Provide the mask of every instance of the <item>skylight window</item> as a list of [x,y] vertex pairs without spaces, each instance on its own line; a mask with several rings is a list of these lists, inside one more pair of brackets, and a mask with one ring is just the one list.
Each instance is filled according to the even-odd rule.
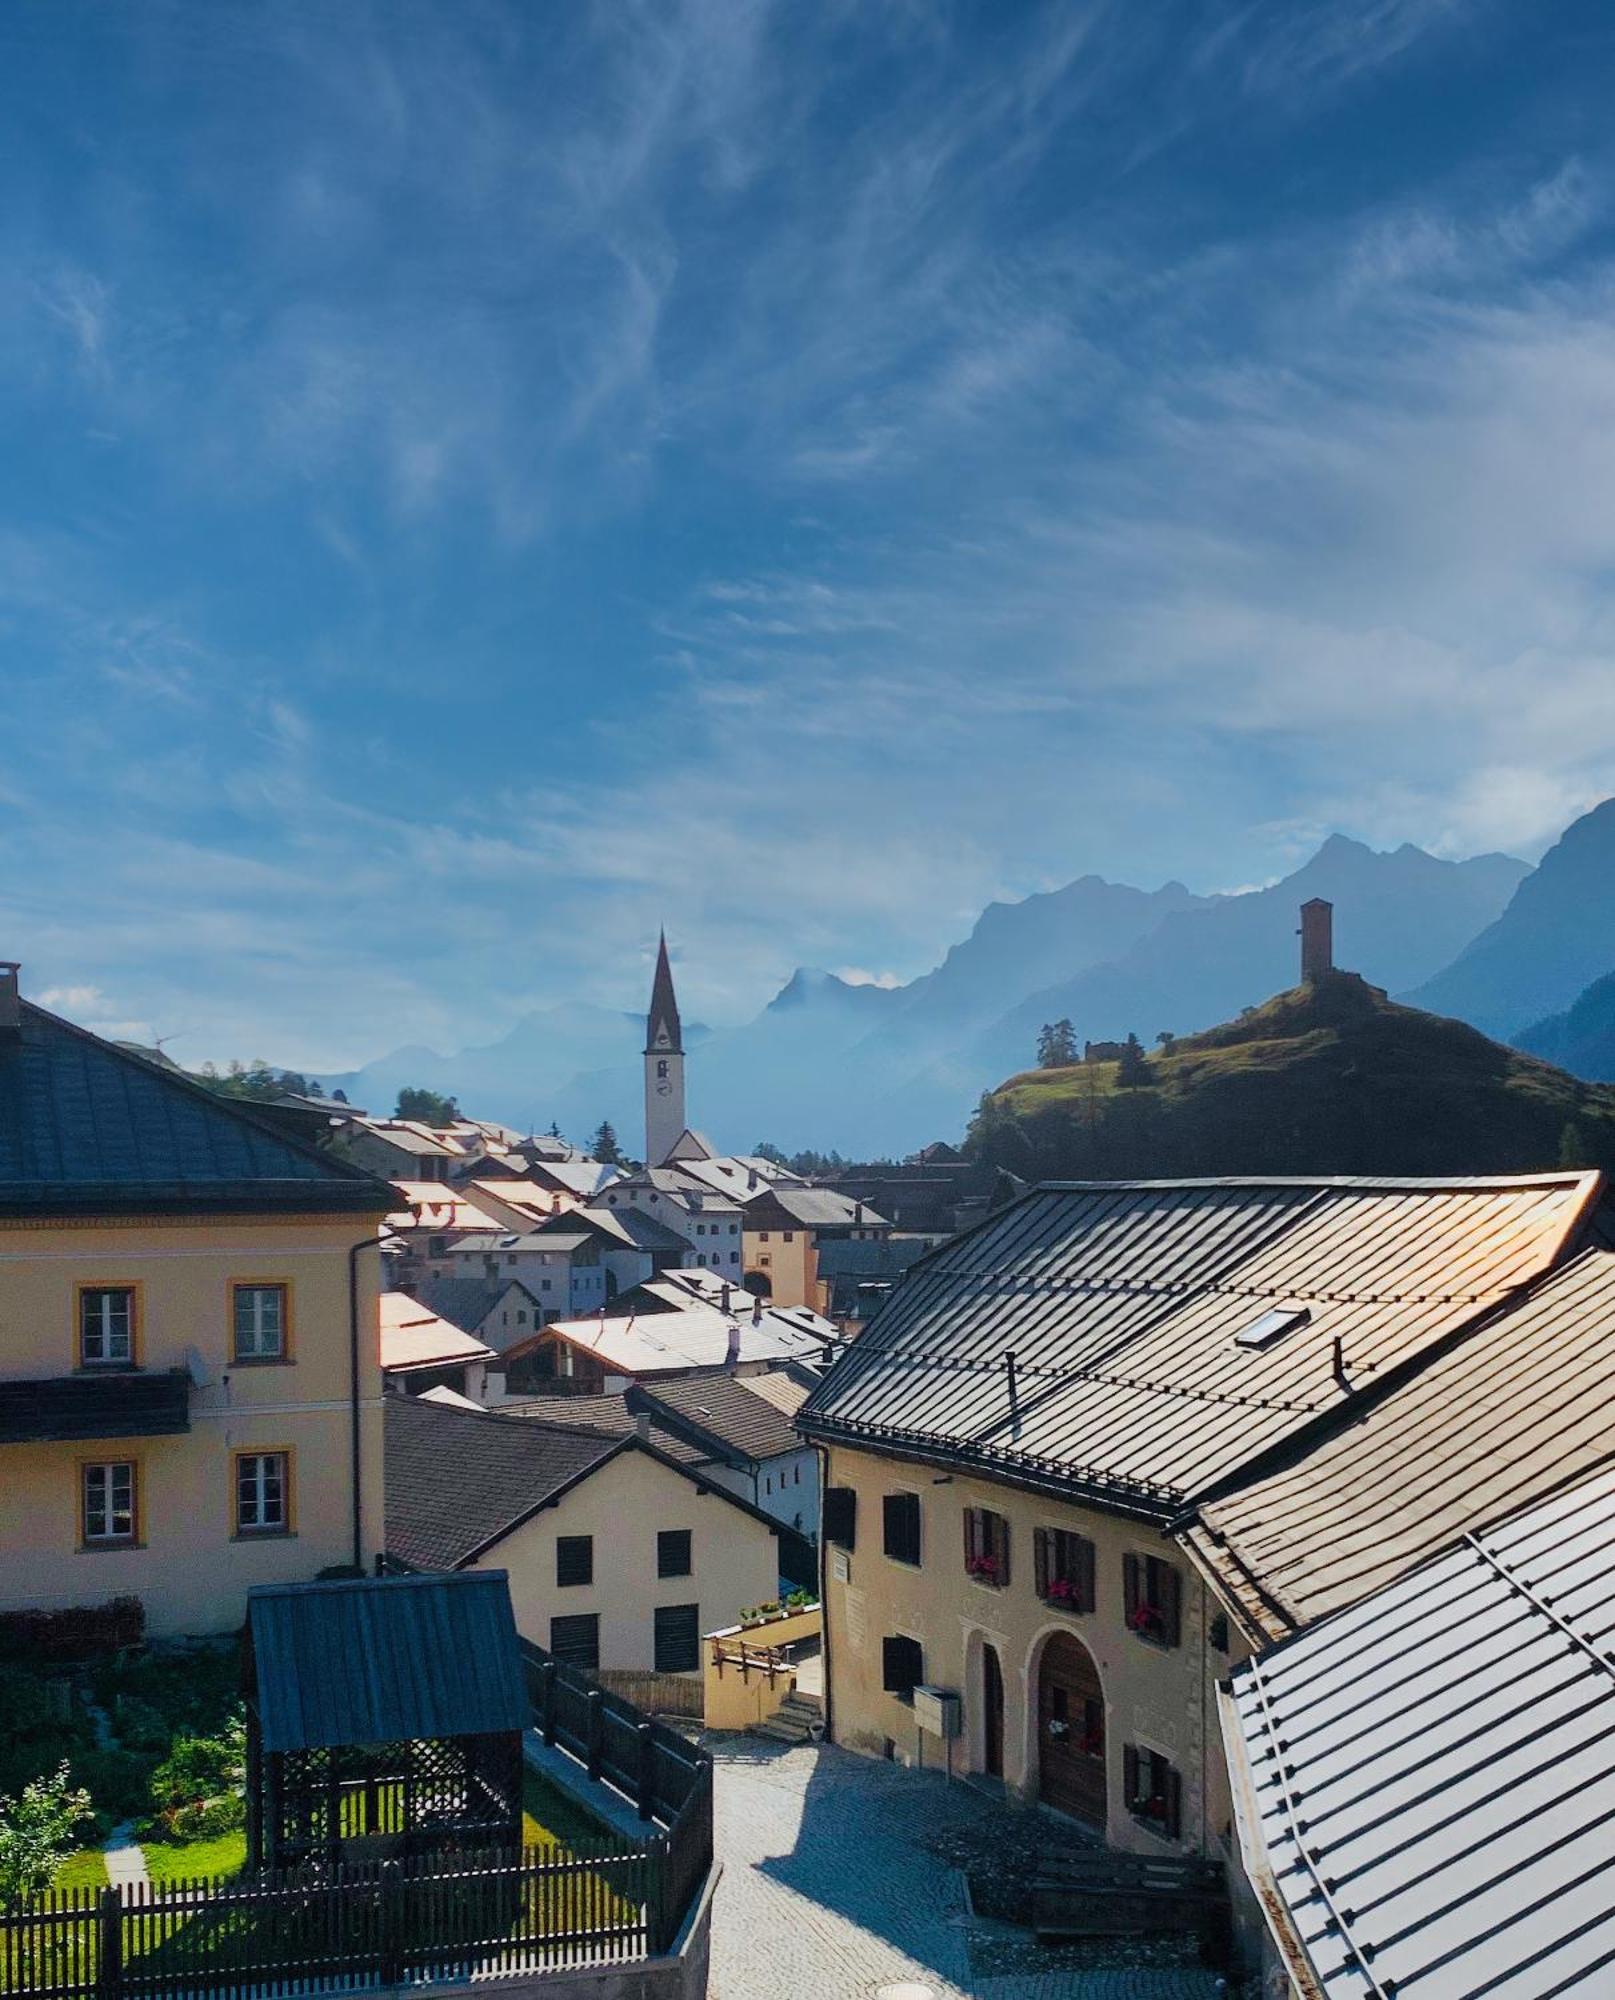
[[1265,1350],[1293,1331],[1311,1321],[1310,1307],[1302,1306],[1282,1306],[1265,1312],[1235,1336],[1236,1344],[1248,1349]]

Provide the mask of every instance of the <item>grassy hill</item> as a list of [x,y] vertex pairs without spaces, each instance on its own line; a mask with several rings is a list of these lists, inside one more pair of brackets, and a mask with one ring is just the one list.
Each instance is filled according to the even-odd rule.
[[1538,1059],[1500,1045],[1463,1023],[1393,1003],[1355,974],[1336,972],[1321,982],[1282,993],[1236,1020],[1149,1054],[1147,1084],[1122,1087],[1115,1063],[1080,1064],[1017,1074],[983,1098],[967,1142],[975,1154],[1027,1178],[1181,1177],[1271,1173],[1470,1174],[1598,1165],[1615,1170],[1615,1086],[1585,1083]]

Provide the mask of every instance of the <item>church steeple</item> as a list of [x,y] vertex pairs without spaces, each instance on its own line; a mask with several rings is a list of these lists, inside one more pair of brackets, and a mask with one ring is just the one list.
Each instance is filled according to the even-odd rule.
[[657,1050],[682,1054],[681,1027],[664,930],[661,934],[649,1013],[647,1019],[646,1053]]
[[686,1125],[682,1032],[664,931],[660,939],[647,1026],[644,1059],[646,1141],[645,1162],[653,1167],[663,1164],[682,1136]]

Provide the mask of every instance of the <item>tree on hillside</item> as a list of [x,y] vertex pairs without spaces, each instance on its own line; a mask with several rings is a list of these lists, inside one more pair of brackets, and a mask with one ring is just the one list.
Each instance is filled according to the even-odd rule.
[[394,1117],[435,1127],[449,1126],[461,1117],[457,1101],[452,1097],[424,1087],[409,1086],[399,1089]]
[[758,1141],[753,1148],[753,1155],[779,1166],[788,1166],[788,1159],[782,1149],[768,1141]]
[[1116,1080],[1117,1088],[1134,1088],[1148,1085],[1153,1081],[1143,1047],[1136,1033],[1129,1032],[1118,1065]]
[[1078,1046],[1072,1022],[1066,1017],[1055,1022],[1044,1024],[1040,1030],[1037,1042],[1037,1059],[1039,1067],[1048,1068],[1072,1066],[1079,1060]]
[[1170,1054],[1174,1048],[1177,1037],[1173,1031],[1163,1031],[1157,1032],[1156,1041],[1163,1054]]
[[625,1164],[618,1140],[613,1127],[608,1120],[603,1120],[590,1142],[588,1150],[591,1157],[604,1165],[621,1166]]

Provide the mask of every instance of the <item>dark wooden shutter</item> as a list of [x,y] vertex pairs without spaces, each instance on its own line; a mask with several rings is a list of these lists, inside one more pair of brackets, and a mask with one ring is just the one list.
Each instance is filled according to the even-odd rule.
[[1124,1556],[1124,1616],[1130,1627],[1142,1602],[1141,1558],[1131,1553]]
[[1127,1810],[1134,1811],[1139,1797],[1139,1754],[1135,1745],[1129,1743],[1124,1746],[1124,1799]]
[[1165,1773],[1165,1816],[1163,1829],[1167,1837],[1174,1840],[1181,1839],[1181,1776],[1175,1768],[1168,1767]]
[[677,1673],[693,1671],[701,1665],[698,1604],[655,1607],[654,1616],[654,1667],[656,1672]]
[[597,1614],[577,1614],[551,1617],[550,1626],[550,1650],[558,1662],[593,1670],[599,1666],[599,1619]]
[[978,1553],[977,1541],[978,1511],[974,1508],[967,1506],[963,1511],[963,1519],[964,1559],[967,1569]]
[[556,1582],[558,1587],[586,1586],[593,1582],[593,1563],[592,1536],[563,1536],[556,1539]]
[[825,1489],[823,1500],[824,1530],[826,1539],[850,1552],[855,1548],[857,1491],[851,1487],[833,1486]]
[[1047,1598],[1050,1577],[1050,1559],[1049,1540],[1052,1531],[1042,1527],[1034,1528],[1034,1585],[1037,1596],[1041,1599]]
[[899,1492],[883,1496],[883,1543],[885,1555],[918,1567],[921,1562],[921,1535],[920,1500],[918,1494]]
[[1078,1607],[1081,1611],[1091,1613],[1097,1608],[1096,1574],[1096,1545],[1086,1537],[1075,1537],[1078,1574],[1076,1580]]
[[1008,1518],[997,1514],[991,1516],[994,1531],[994,1553],[999,1567],[998,1583],[1007,1588],[1011,1578],[1010,1527]]
[[1158,1565],[1158,1577],[1160,1585],[1160,1636],[1164,1644],[1173,1647],[1179,1646],[1181,1637],[1181,1573],[1175,1565],[1163,1562]]
[[914,1688],[923,1679],[923,1656],[919,1642],[906,1636],[888,1636],[882,1640],[883,1670],[883,1687],[886,1691],[902,1695],[911,1695]]

